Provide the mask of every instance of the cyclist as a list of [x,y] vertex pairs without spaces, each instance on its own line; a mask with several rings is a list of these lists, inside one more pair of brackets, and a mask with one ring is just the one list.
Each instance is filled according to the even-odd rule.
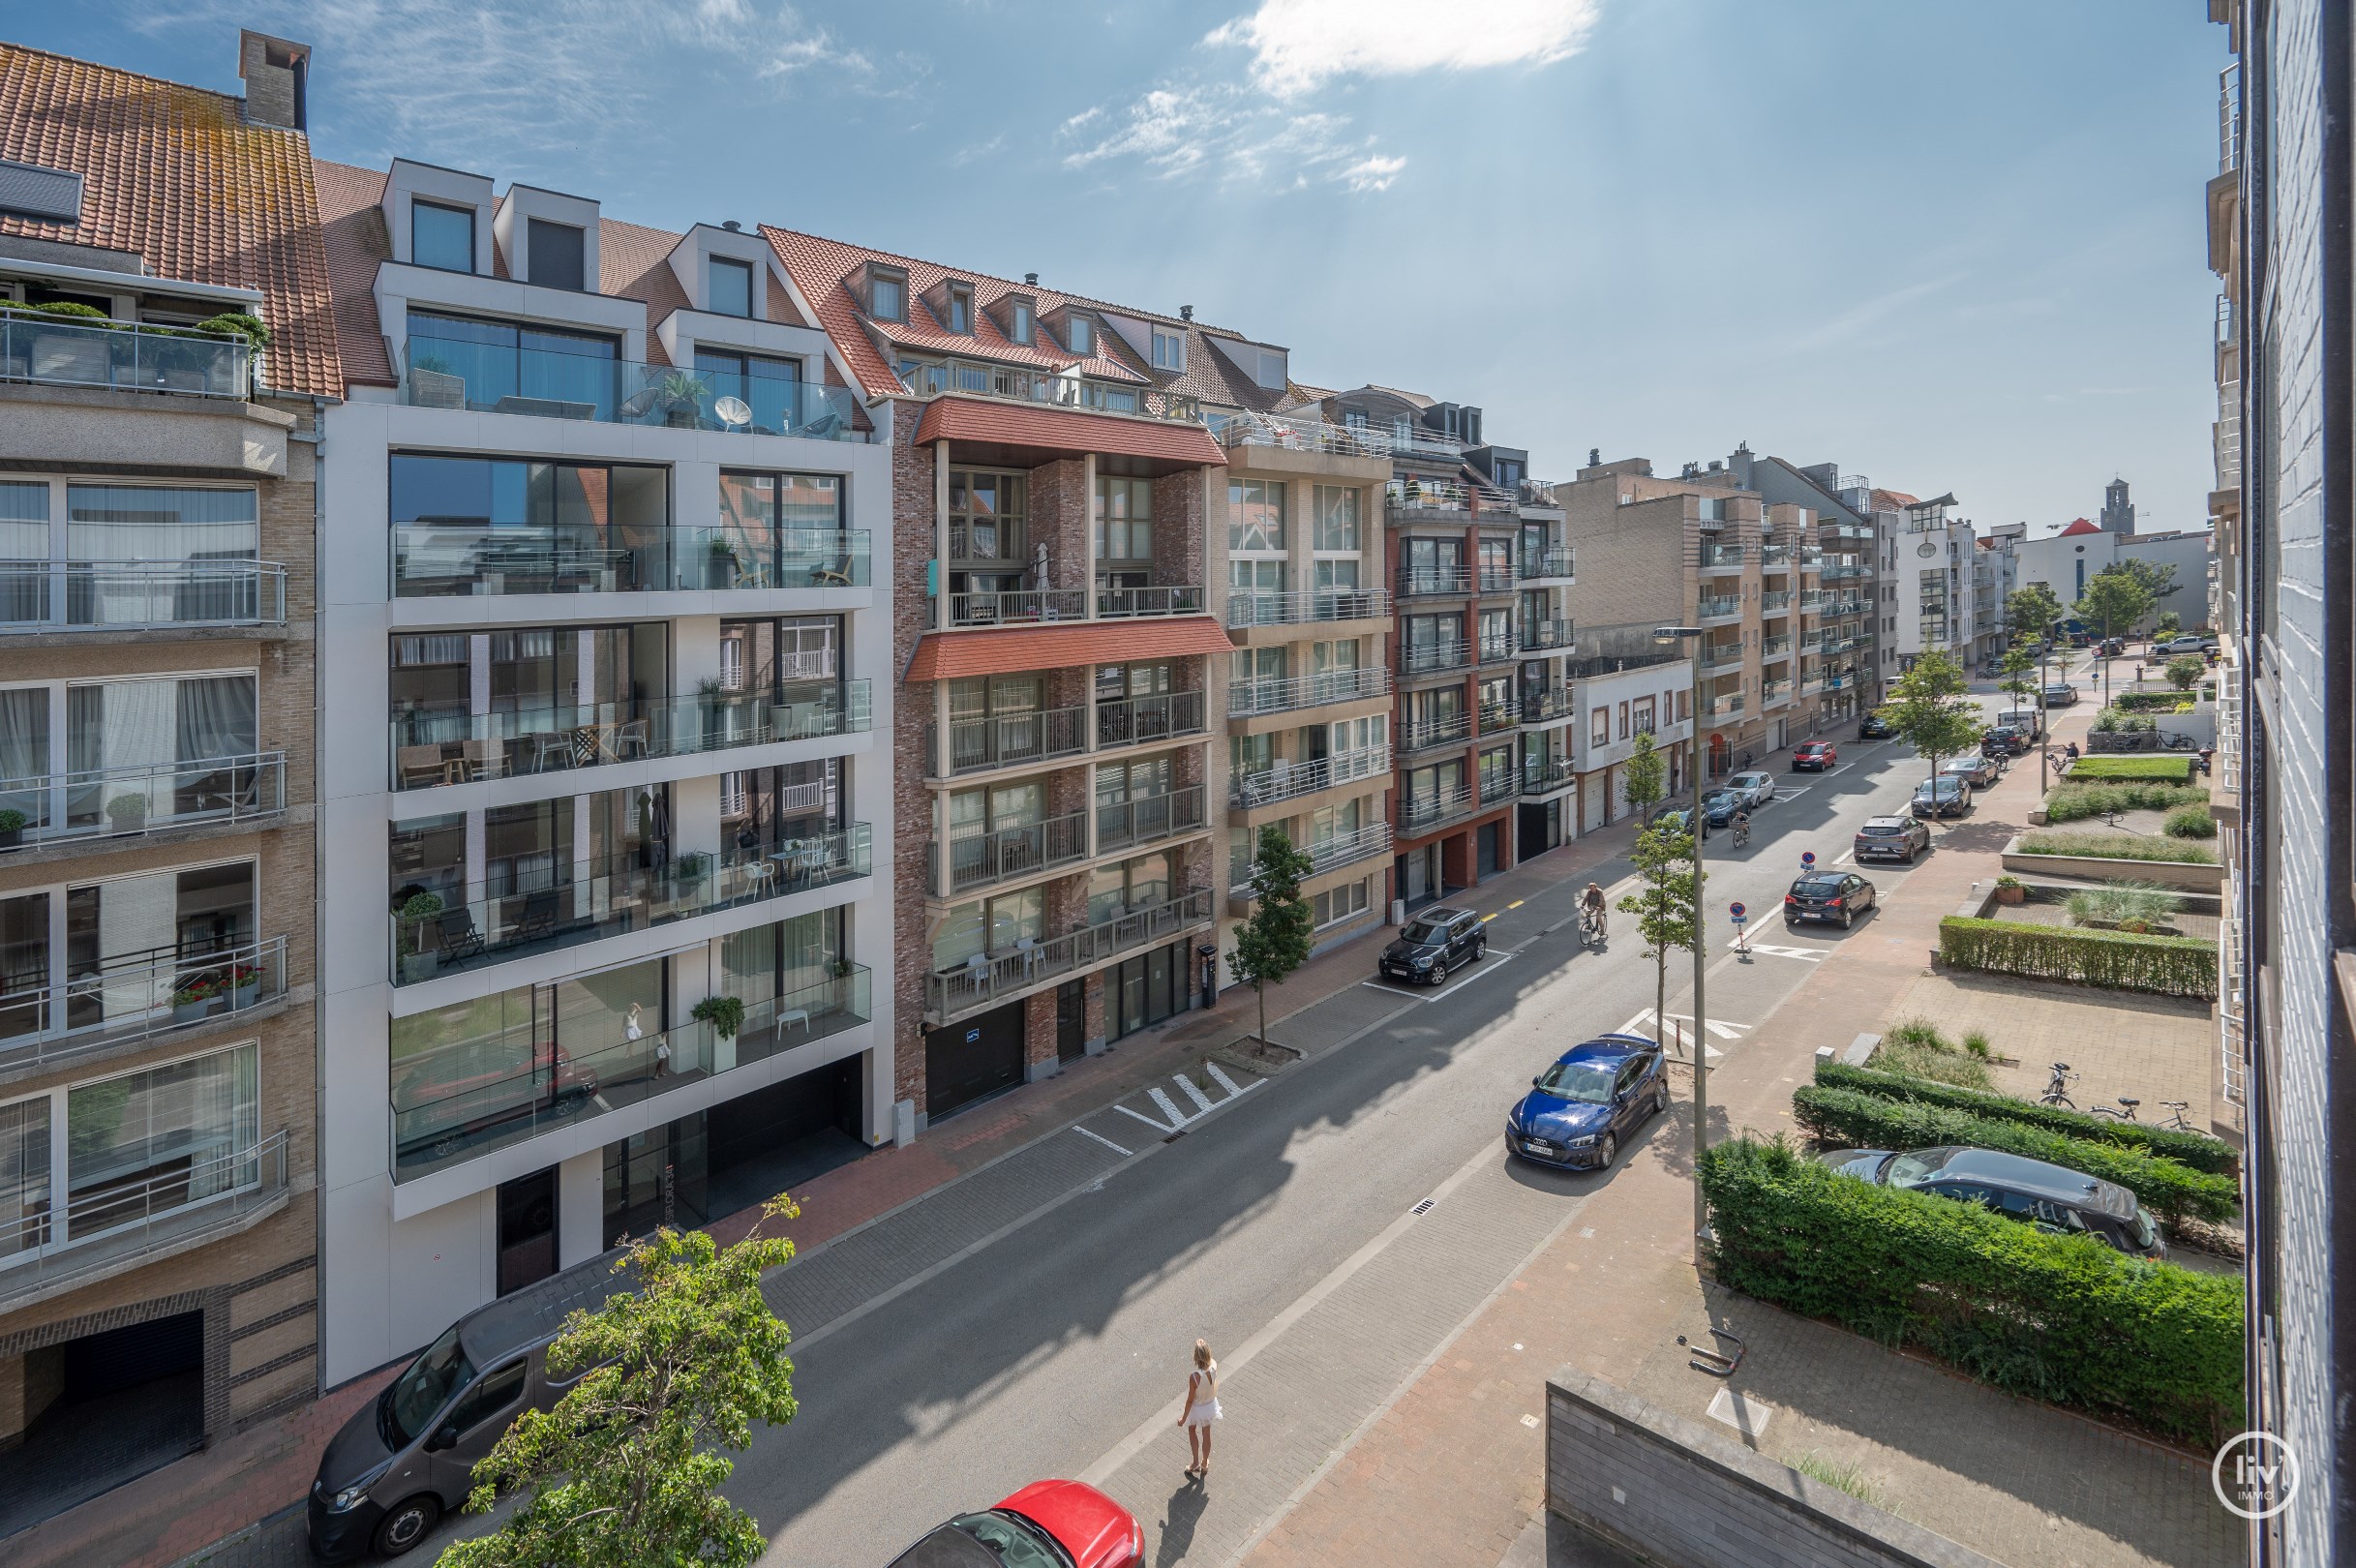
[[1583,931],[1599,936],[1604,932],[1607,914],[1606,895],[1598,884],[1590,880],[1582,894]]
[[1733,843],[1736,848],[1746,847],[1749,841],[1750,826],[1748,809],[1746,805],[1737,805],[1732,817]]

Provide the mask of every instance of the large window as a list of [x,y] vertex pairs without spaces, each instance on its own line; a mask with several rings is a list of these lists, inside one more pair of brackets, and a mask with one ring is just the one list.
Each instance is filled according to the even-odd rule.
[[[801,366],[798,361],[699,347],[695,354],[695,371],[713,398],[714,418],[730,428],[772,435],[792,434],[806,421],[800,382]],[[746,406],[743,409],[722,409],[719,400],[733,399]]]
[[1315,514],[1313,547],[1317,552],[1355,552],[1361,549],[1360,491],[1354,488],[1319,485],[1314,488],[1314,498]]
[[754,268],[747,261],[712,256],[708,260],[708,308],[711,313],[748,318],[754,317]]
[[69,560],[95,562],[200,562],[256,559],[257,553],[257,494],[251,488],[224,489],[106,484],[72,484],[67,487],[68,515],[67,543]]
[[1099,561],[1142,561],[1152,559],[1153,482],[1146,479],[1101,476],[1096,481],[1094,528],[1096,552]]
[[1228,543],[1231,551],[1280,553],[1285,551],[1285,484],[1261,480],[1230,480]]
[[389,461],[389,506],[393,534],[395,597],[501,593],[610,591],[670,586],[663,551],[669,507],[667,472],[661,468],[395,453]]
[[944,972],[964,966],[975,955],[1012,952],[1026,940],[1035,944],[1044,937],[1045,890],[1035,888],[959,905],[950,911],[933,942],[934,969]]
[[1172,898],[1171,862],[1169,854],[1158,851],[1112,865],[1101,865],[1092,870],[1088,897],[1088,923],[1095,925],[1166,903]]
[[608,422],[616,418],[619,347],[615,338],[455,316],[411,309],[407,317],[408,370],[423,371],[462,382],[465,406],[478,409],[523,407],[529,411],[572,413]]
[[527,222],[527,251],[530,284],[581,292],[587,289],[586,236],[582,227],[534,218]]
[[415,199],[411,203],[411,261],[418,266],[463,273],[475,272],[475,211],[471,208],[453,207]]
[[950,554],[952,560],[1006,563],[1027,567],[1025,520],[1027,483],[1023,474],[951,468],[950,475]]

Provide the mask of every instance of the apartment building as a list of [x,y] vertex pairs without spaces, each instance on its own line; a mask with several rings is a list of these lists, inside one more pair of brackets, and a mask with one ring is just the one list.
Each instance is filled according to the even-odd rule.
[[[249,33],[239,38],[243,100],[0,44],[0,1535],[313,1397],[318,1386],[313,604],[317,403],[341,386],[301,114],[303,47]],[[227,315],[258,317],[269,347],[208,323]]]
[[1802,506],[1814,516],[1821,587],[1813,622],[1820,661],[1826,668],[1817,722],[1826,726],[1857,718],[1883,701],[1887,633],[1885,605],[1891,600],[1868,480],[1862,475],[1843,473],[1835,464],[1796,465],[1782,459],[1753,453],[1739,442],[1725,464],[1741,488],[1757,491],[1767,501]]
[[[1601,671],[1657,655],[1650,632],[1663,623],[1703,627],[1700,712],[1685,696],[1662,724],[1698,718],[1706,770],[1716,777],[1815,733],[1826,693],[1845,691],[1858,679],[1848,633],[1827,634],[1826,561],[1815,512],[1742,489],[1723,463],[1686,466],[1676,479],[1659,477],[1642,457],[1604,463],[1592,452],[1589,466],[1554,487],[1586,573],[1566,593],[1566,610],[1578,623],[1580,655]],[[1842,626],[1855,620],[1844,606]]]
[[344,1378],[429,1342],[458,1314],[659,1223],[692,1224],[757,1201],[896,1133],[894,1103],[894,647],[876,555],[893,536],[894,455],[852,389],[849,366],[766,238],[724,221],[672,233],[606,217],[596,199],[399,159],[383,169],[316,165],[347,400],[327,414],[319,619],[327,887],[322,939],[328,1377]]
[[1901,672],[1925,650],[1941,649],[1970,673],[1977,673],[2001,654],[2003,606],[1998,570],[1979,549],[1979,535],[1970,521],[1951,514],[1957,502],[1951,494],[1924,501],[1888,492],[1875,493],[1888,498],[1897,517],[1886,547],[1895,595],[1890,609],[1895,624],[1892,644]]
[[1684,779],[1684,748],[1692,738],[1689,659],[1679,650],[1633,646],[1623,654],[1571,660],[1563,692],[1572,710],[1561,732],[1576,778],[1581,834],[1627,818],[1634,809],[1627,799],[1626,762],[1635,754],[1639,736],[1649,735],[1669,765],[1663,778]]
[[1192,1007],[1208,982],[1227,871],[1227,802],[1212,749],[1226,726],[1224,578],[1210,572],[1211,542],[1227,539],[1227,455],[1202,420],[1203,348],[1189,321],[780,228],[763,228],[797,304],[830,339],[890,467],[891,547],[877,567],[891,618],[893,840],[897,966],[891,984],[907,1028],[892,1041],[899,1134]]
[[2213,528],[2117,533],[2081,517],[2052,534],[2016,539],[2018,584],[2042,583],[2066,608],[2077,601],[2091,577],[2116,563],[2136,559],[2170,573],[2168,589],[2157,605],[2154,616],[2173,612],[2187,627],[2202,624],[2208,617],[2215,532]]

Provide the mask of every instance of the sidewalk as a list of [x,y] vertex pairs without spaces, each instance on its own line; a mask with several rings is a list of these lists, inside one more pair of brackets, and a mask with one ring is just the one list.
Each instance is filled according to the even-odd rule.
[[[876,1150],[793,1190],[801,1214],[782,1229],[806,1253],[954,1182],[1098,1109],[1257,1033],[1256,996],[1223,978],[1223,988],[1214,1009],[1193,1010],[1070,1065],[1053,1077],[1014,1089],[935,1125],[909,1147]],[[396,1369],[386,1367],[330,1391],[321,1401],[232,1437],[0,1542],[0,1558],[15,1568],[81,1568],[102,1563],[127,1568],[170,1568],[250,1524],[303,1501],[327,1438],[380,1390]],[[1547,853],[1467,890],[1461,900],[1489,913],[1590,873],[1594,867],[1628,854],[1636,833],[1632,818]],[[1284,1022],[1359,985],[1395,927],[1374,928],[1319,955],[1268,996],[1271,1038],[1284,1042]],[[740,1238],[760,1217],[756,1207],[718,1218],[704,1227],[724,1245]]]
[[[1705,1337],[1710,1323],[1734,1326],[1754,1344],[1735,1386],[1779,1411],[1753,1446],[1787,1462],[1810,1451],[1861,1467],[1907,1517],[2002,1560],[2025,1564],[2225,1564],[2241,1560],[2238,1522],[2207,1503],[2206,1464],[2064,1413],[1984,1390],[1924,1364],[1703,1284],[1693,1267],[1689,1098],[1672,1123],[1645,1140],[1592,1196],[1578,1227],[1564,1232],[1322,1471],[1241,1559],[1256,1568],[1359,1561],[1414,1562],[1424,1568],[1495,1568],[1543,1518],[1543,1377],[1562,1364],[1608,1378],[1697,1419],[1720,1384],[1687,1370],[1674,1336]],[[1807,1077],[1815,1048],[1879,1030],[1927,967],[1940,920],[1996,869],[2000,832],[1973,832],[1926,860],[1894,895],[1710,1073],[1711,1138],[1790,1128],[1790,1092]],[[2035,766],[1997,785],[1973,827],[2021,821],[2038,797]]]

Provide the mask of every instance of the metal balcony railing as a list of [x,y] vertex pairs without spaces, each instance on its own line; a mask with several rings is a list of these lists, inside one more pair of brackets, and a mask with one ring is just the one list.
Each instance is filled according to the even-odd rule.
[[1527,653],[1568,648],[1575,643],[1574,622],[1567,618],[1525,622],[1521,629],[1521,648]]
[[1386,666],[1366,666],[1359,669],[1290,678],[1274,678],[1230,683],[1227,713],[1231,718],[1305,709],[1379,697],[1389,693],[1393,677]]
[[1519,576],[1525,581],[1552,579],[1571,580],[1575,578],[1576,548],[1556,548],[1538,552],[1525,553],[1519,561]]
[[1385,487],[1386,511],[1394,518],[1410,521],[1419,514],[1441,515],[1470,514],[1472,507],[1472,494],[1464,484],[1448,481],[1415,480],[1407,481],[1393,480]]
[[1392,597],[1387,590],[1323,589],[1307,592],[1266,592],[1238,590],[1229,594],[1227,623],[1231,628],[1283,624],[1297,624],[1388,618],[1392,612]]
[[1519,727],[1522,721],[1519,704],[1511,702],[1481,703],[1477,709],[1480,734],[1487,736]]
[[1706,543],[1701,546],[1699,565],[1704,572],[1739,571],[1743,565],[1746,552],[1743,546]]
[[1461,638],[1437,643],[1403,645],[1399,652],[1400,672],[1403,676],[1412,677],[1469,668],[1472,643]]
[[632,702],[551,705],[474,713],[466,702],[412,708],[395,714],[390,723],[394,789],[408,790],[718,751],[866,732],[871,724],[869,681],[817,680],[756,692],[716,692]]
[[2220,71],[2219,98],[2219,174],[2234,172],[2240,166],[2240,122],[2241,77],[2240,66],[2237,62]]
[[1096,807],[1099,855],[1133,848],[1197,830],[1205,825],[1206,789],[1201,784],[1178,788],[1162,795],[1143,797],[1125,801],[1101,803]]
[[1402,598],[1470,594],[1473,587],[1473,570],[1465,566],[1427,568],[1403,568],[1398,575],[1397,589]]
[[1566,756],[1528,756],[1524,759],[1523,794],[1541,794],[1576,782],[1575,760]]
[[249,397],[254,379],[250,346],[243,337],[226,338],[188,329],[72,317],[0,307],[0,380],[243,400]]
[[1400,747],[1404,752],[1414,752],[1451,745],[1462,745],[1470,739],[1471,721],[1469,713],[1459,712],[1439,719],[1407,722],[1399,728]]
[[[1384,821],[1349,832],[1297,846],[1311,860],[1306,876],[1314,876],[1388,853],[1393,843],[1393,828]],[[1255,859],[1252,855],[1237,855],[1230,858],[1229,887],[1231,894],[1249,895]]]
[[1200,614],[1204,611],[1203,590],[1199,585],[1136,588],[1112,588],[1100,586],[1096,592],[1097,614],[1100,618],[1128,618]]
[[932,893],[938,898],[953,898],[994,885],[1088,859],[1087,813],[1083,810],[1033,823],[956,837],[932,846]]
[[1200,424],[1203,415],[1197,401],[1191,397],[1143,386],[1122,385],[1023,367],[958,360],[933,361],[902,359],[895,368],[912,397],[926,399],[941,396],[979,397],[1010,402],[1049,405],[1090,412],[1117,414]]
[[1794,599],[1791,589],[1763,592],[1761,599],[1761,610],[1763,617],[1787,613]]
[[1744,709],[1744,698],[1740,693],[1705,699],[1702,706],[1705,713],[1711,717],[1720,717],[1741,712]]
[[1794,641],[1791,635],[1786,634],[1764,639],[1760,648],[1760,653],[1763,660],[1779,658],[1787,655],[1793,650]]
[[1703,597],[1697,601],[1697,618],[1706,621],[1713,619],[1738,618],[1741,612],[1741,600],[1737,597]]
[[1501,634],[1481,636],[1478,645],[1478,663],[1488,665],[1513,662],[1520,656],[1516,636],[1509,630]]
[[1320,420],[1293,415],[1245,412],[1209,414],[1208,421],[1216,439],[1226,447],[1256,446],[1347,456],[1389,458],[1394,450],[1389,434],[1364,426],[1338,426]]
[[1786,678],[1762,681],[1762,709],[1787,704],[1793,695],[1793,680]]
[[287,621],[285,565],[256,560],[58,562],[43,559],[0,560],[0,633],[31,633],[61,630],[127,630],[244,625],[278,625]]
[[927,977],[926,1010],[935,1021],[946,1022],[1123,955],[1165,942],[1207,923],[1214,914],[1211,890],[1199,888],[1174,899],[1133,911],[1069,933],[1036,942],[1026,937],[1013,950],[976,954],[963,966]]
[[1519,795],[1521,788],[1521,774],[1509,766],[1503,769],[1484,771],[1479,780],[1480,797],[1483,807]]
[[283,1000],[287,990],[287,937],[282,936],[231,947],[183,952],[175,948],[128,952],[72,966],[62,985],[52,983],[44,969],[46,950],[38,948],[28,958],[36,974],[13,981],[0,1000],[0,1070],[47,1069],[68,1064],[94,1050],[200,1025],[225,1015],[249,1011]]
[[1253,809],[1389,772],[1391,759],[1388,747],[1367,747],[1304,762],[1276,761],[1265,770],[1237,774],[1232,785],[1231,803],[1240,808]]
[[1423,833],[1477,813],[1481,805],[1475,789],[1468,785],[1446,793],[1420,797],[1403,796],[1396,804],[1397,829],[1401,834],[1411,835]]
[[1475,583],[1476,592],[1485,596],[1509,594],[1518,590],[1520,580],[1515,568],[1509,563],[1503,564],[1489,563],[1478,566]]
[[1204,693],[1198,690],[1185,690],[1101,703],[1096,706],[1097,746],[1105,749],[1203,734],[1206,725]]
[[1737,666],[1743,662],[1744,650],[1740,644],[1705,647],[1702,656],[1702,664],[1705,669],[1723,669]]
[[1056,589],[947,593],[934,600],[935,629],[940,629],[939,617],[945,604],[950,627],[985,626],[1085,619],[1088,613],[1088,595],[1083,589]]
[[1575,692],[1566,686],[1526,690],[1523,697],[1523,720],[1525,724],[1535,724],[1577,716],[1577,701]]
[[947,755],[943,756],[936,726],[928,726],[925,758],[931,776],[943,777],[997,768],[1022,766],[1083,754],[1089,749],[1087,706],[967,718],[951,718],[947,725]]
[[125,836],[202,825],[245,823],[280,814],[285,810],[285,753],[267,753],[58,773],[0,781],[0,808],[18,811],[25,820],[17,830],[23,843],[42,844],[105,836]]

